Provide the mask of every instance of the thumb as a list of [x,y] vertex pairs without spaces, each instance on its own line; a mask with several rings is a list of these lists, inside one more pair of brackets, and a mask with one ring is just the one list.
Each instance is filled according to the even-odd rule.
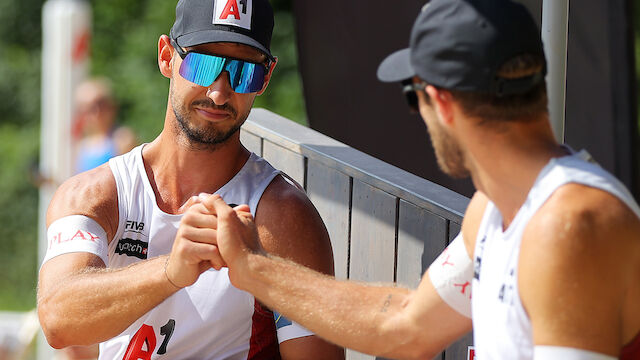
[[205,205],[217,215],[220,216],[226,214],[232,213],[233,209],[224,201],[220,195],[215,194],[208,197],[205,201]]
[[250,207],[246,204],[242,204],[237,206],[233,208],[237,217],[244,223],[248,221],[253,221],[253,216],[250,211]]

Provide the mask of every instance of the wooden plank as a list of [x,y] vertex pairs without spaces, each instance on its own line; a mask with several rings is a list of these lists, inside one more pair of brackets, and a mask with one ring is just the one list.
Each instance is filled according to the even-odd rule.
[[287,148],[308,158],[316,160],[347,175],[372,185],[392,195],[406,200],[445,218],[460,221],[468,203],[469,199],[448,189],[370,156],[309,128],[305,127],[264,109],[253,108],[243,127],[266,140]]
[[397,275],[397,283],[416,289],[422,277],[428,267],[443,250],[447,244],[447,220],[413,204],[400,200],[399,209],[398,242]]
[[352,215],[349,275],[351,279],[374,282],[394,282],[395,257],[395,242],[396,198],[390,194],[354,179],[353,184]]
[[311,160],[308,162],[307,179],[307,194],[316,207],[322,218],[329,233],[333,250],[335,275],[338,279],[346,279],[348,275],[349,239],[350,217],[350,204],[351,186],[349,176],[328,167],[316,161]]
[[348,360],[372,360],[377,359],[373,356],[361,353],[351,349],[346,349],[346,355],[345,359]]
[[262,138],[247,131],[241,128],[240,133],[240,140],[243,145],[250,151],[262,157]]
[[474,333],[470,332],[454,343],[445,350],[445,355],[444,360],[452,360],[467,359],[468,347],[473,345],[473,334]]
[[451,221],[449,221],[449,228],[448,243],[455,239],[456,235],[457,236],[461,229],[461,225],[458,223]]
[[[470,332],[448,347],[445,351],[445,355],[444,359],[449,360],[466,359],[467,357],[468,347],[473,345],[473,334],[474,333]],[[457,236],[461,229],[461,225],[452,221],[449,221],[449,243]]]
[[305,184],[305,160],[303,156],[288,149],[275,144],[269,141],[265,140],[263,142],[263,157],[269,161],[275,168],[284,172],[296,181],[303,187]]

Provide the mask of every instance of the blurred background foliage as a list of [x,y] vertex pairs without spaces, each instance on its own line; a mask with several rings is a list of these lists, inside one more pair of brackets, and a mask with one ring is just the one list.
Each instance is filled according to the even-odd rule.
[[[0,310],[28,310],[35,306],[36,283],[38,267],[37,250],[38,192],[29,175],[37,165],[39,149],[41,46],[41,15],[43,0],[0,0],[0,52],[0,162],[0,275]],[[175,0],[88,0],[93,10],[93,26],[90,75],[105,76],[113,80],[114,91],[120,107],[117,121],[132,128],[141,142],[151,141],[162,129],[166,106],[169,81],[158,72],[156,57],[158,37],[168,33],[175,17]],[[290,0],[271,0],[276,16],[271,52],[280,58],[267,92],[256,99],[255,106],[267,108],[302,124],[306,123],[300,78],[298,73],[294,24]]]
[[[37,189],[29,179],[30,172],[37,163],[39,147],[41,49],[41,16],[42,0],[0,0],[0,73],[0,171],[0,275],[0,310],[27,310],[35,307],[35,291],[38,265],[37,258]],[[174,18],[175,0],[90,0],[93,10],[93,29],[91,74],[107,76],[112,79],[120,109],[118,121],[135,129],[140,141],[151,141],[162,127],[168,90],[168,80],[158,73],[156,59],[157,40],[160,35],[168,33]],[[291,0],[271,0],[277,15],[272,50],[280,59],[267,93],[256,100],[256,106],[266,108],[301,123],[305,123],[305,111],[298,71]],[[634,4],[637,72],[640,75],[640,5]],[[640,97],[640,79],[637,88]]]

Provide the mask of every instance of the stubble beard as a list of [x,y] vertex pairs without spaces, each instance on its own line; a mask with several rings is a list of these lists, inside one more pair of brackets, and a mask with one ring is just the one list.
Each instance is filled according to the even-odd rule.
[[207,123],[200,127],[195,126],[191,120],[189,112],[185,106],[177,106],[177,102],[172,94],[171,98],[173,111],[177,121],[175,126],[178,134],[188,147],[194,150],[213,152],[229,140],[240,128],[248,116],[251,107],[244,113],[239,116],[237,110],[228,104],[220,105],[216,105],[211,99],[203,99],[195,101],[189,105],[190,108],[196,107],[227,111],[235,120],[234,124],[231,128],[224,130],[218,129],[214,123]]
[[465,158],[461,148],[456,139],[447,133],[440,125],[434,124],[435,128],[429,127],[428,128],[438,165],[443,172],[452,177],[459,179],[470,177],[470,172],[465,166]]

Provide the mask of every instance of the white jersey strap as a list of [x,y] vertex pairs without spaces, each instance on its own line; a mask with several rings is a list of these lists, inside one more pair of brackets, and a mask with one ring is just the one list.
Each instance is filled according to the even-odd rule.
[[594,352],[575,348],[555,346],[543,346],[539,345],[534,347],[534,360],[553,360],[557,359],[570,360],[615,360],[616,358],[609,355]]
[[471,318],[471,285],[473,277],[473,263],[467,252],[461,232],[458,235],[429,267],[428,272],[431,281],[434,287],[440,296],[448,305],[461,314],[467,317]]
[[78,252],[86,252],[94,254],[100,257],[105,264],[108,264],[108,241],[106,233],[102,227],[95,221],[87,216],[77,215],[71,215],[59,219],[53,222],[48,228],[47,232],[48,248],[43,263],[54,257],[67,253]]
[[281,343],[288,340],[302,337],[315,335],[314,333],[303,327],[299,324],[290,320],[279,313],[273,310],[277,334],[278,342]]

